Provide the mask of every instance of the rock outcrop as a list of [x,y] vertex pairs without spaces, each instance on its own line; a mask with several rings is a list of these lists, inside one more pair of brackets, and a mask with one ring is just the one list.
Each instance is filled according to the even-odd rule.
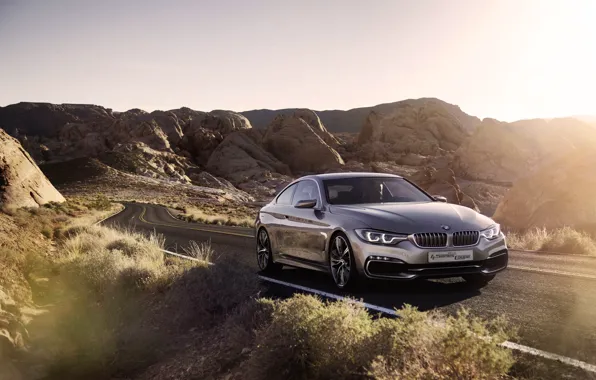
[[319,117],[314,111],[307,109],[297,109],[293,114],[293,118],[299,118],[305,121],[322,140],[330,146],[334,148],[338,148],[339,142],[325,127]]
[[452,165],[457,176],[461,177],[498,183],[512,184],[517,180],[533,173],[539,168],[567,155],[578,149],[596,146],[596,130],[588,125],[575,119],[527,120],[510,123],[499,122],[492,119],[485,119],[476,131],[457,151]]
[[567,226],[596,232],[596,177],[595,173],[596,161],[596,152],[592,149],[577,151],[542,168],[535,173],[519,181],[507,192],[497,208],[493,218],[502,224],[515,229],[525,229],[535,227],[553,228]]
[[358,143],[361,152],[360,157],[367,161],[399,161],[410,154],[425,156],[436,156],[455,151],[465,140],[470,135],[460,121],[446,110],[441,104],[433,101],[429,101],[420,105],[413,105],[406,103],[395,109],[392,113],[384,115],[373,111],[368,116],[362,128],[358,138]]
[[231,181],[232,183],[237,184],[252,180],[266,177],[270,173],[275,172],[283,174],[289,174],[289,170],[288,166],[282,163],[272,155],[261,148],[248,131],[238,131],[230,134],[224,140],[214,151],[211,155],[207,163],[206,167],[208,171]]
[[4,131],[0,129],[0,205],[3,207],[13,208],[26,207],[37,207],[49,202],[64,202],[65,200],[49,181],[38,167],[30,156],[16,139],[10,136]]
[[106,150],[110,149],[119,144],[133,142],[141,142],[154,149],[164,151],[171,151],[168,137],[161,127],[152,115],[140,110],[131,110],[121,114],[119,118],[102,133],[98,131],[105,140],[106,144]]
[[202,115],[198,114],[191,118],[188,124],[184,130],[184,135],[179,144],[180,149],[188,152],[195,162],[201,165],[207,164],[209,158],[220,143],[224,140],[226,136],[236,131],[243,130],[248,130],[252,128],[249,121],[243,115],[229,111],[216,110]]
[[[302,118],[300,112],[291,116],[279,115],[271,124],[267,130],[263,138],[263,145],[267,151],[271,153],[278,159],[288,165],[293,172],[309,172],[324,171],[330,168],[335,168],[345,164],[339,153],[325,142],[321,135],[325,137],[328,133],[320,123],[317,127],[311,126],[306,120]],[[306,118],[313,122],[313,120],[308,113]]]
[[197,167],[187,159],[173,153],[155,150],[141,142],[136,142],[116,145],[113,150],[103,153],[98,156],[99,160],[110,167],[121,171],[146,177],[168,180],[184,183],[190,183],[193,181],[187,176],[187,172]]

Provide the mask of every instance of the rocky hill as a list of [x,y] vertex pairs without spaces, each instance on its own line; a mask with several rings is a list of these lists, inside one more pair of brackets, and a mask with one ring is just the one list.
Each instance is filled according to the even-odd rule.
[[546,120],[542,119],[524,120],[512,123],[505,123],[490,119],[485,119],[473,135],[462,144],[456,152],[453,162],[453,168],[457,176],[472,179],[497,183],[510,184],[533,173],[538,169],[558,160],[575,151],[596,146],[596,130],[585,123],[573,118]]
[[429,156],[438,156],[454,152],[471,134],[462,122],[454,116],[440,103],[433,100],[418,102],[416,104],[404,103],[394,109],[391,113],[383,114],[371,110],[360,131],[357,142],[360,148],[361,156],[366,157],[370,156],[370,160],[383,161],[393,161],[408,160],[408,155]]
[[[492,119],[480,120],[461,111],[458,107],[434,98],[422,98],[345,111],[323,111],[319,113],[305,109],[273,111],[250,111],[242,114],[223,110],[205,112],[184,108],[149,113],[138,109],[120,112],[93,105],[22,103],[0,108],[0,125],[16,137],[52,180],[64,177],[61,171],[74,172],[82,165],[88,165],[97,176],[66,181],[70,187],[60,191],[93,191],[93,186],[109,191],[117,188],[131,197],[149,187],[152,195],[167,187],[170,196],[178,191],[188,198],[209,200],[224,199],[242,202],[249,199],[268,200],[285,183],[305,173],[337,171],[374,171],[401,174],[416,181],[426,190],[447,197],[450,202],[467,205],[491,216],[512,184],[545,166],[580,149],[596,145],[596,129],[576,119],[528,120],[505,124]],[[335,130],[349,131],[331,134]]]
[[65,200],[62,196],[47,179],[26,151],[24,151],[19,142],[0,128],[0,207],[9,209],[13,208],[28,207],[36,207],[51,202],[62,202]]
[[537,227],[557,228],[567,226],[592,232],[596,232],[596,179],[594,174],[596,165],[596,153],[593,148],[576,151],[543,167],[530,176],[519,180],[505,196],[497,208],[495,215],[496,220],[508,226],[518,229]]
[[[410,99],[397,102],[381,104],[370,107],[364,107],[347,110],[333,110],[315,111],[326,128],[333,133],[340,132],[344,132],[359,133],[369,114],[373,111],[381,115],[390,114],[400,107],[409,106],[415,107],[425,103],[432,102],[438,105],[458,120],[464,127],[467,131],[473,131],[480,122],[479,118],[467,114],[461,110],[458,106],[433,98],[423,98],[419,99]],[[243,115],[247,117],[255,128],[266,128],[279,114],[286,115],[291,115],[299,109],[285,109],[277,110],[261,109],[242,112]]]

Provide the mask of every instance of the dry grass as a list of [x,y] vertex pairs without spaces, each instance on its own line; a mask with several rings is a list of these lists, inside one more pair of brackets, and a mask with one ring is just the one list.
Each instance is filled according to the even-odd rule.
[[131,231],[110,229],[102,226],[90,226],[71,230],[59,246],[57,256],[52,266],[52,275],[45,301],[55,305],[45,317],[35,320],[31,326],[31,346],[51,348],[29,358],[34,362],[42,364],[49,378],[77,378],[86,376],[105,377],[118,370],[129,370],[145,363],[155,357],[164,342],[165,331],[153,330],[156,326],[149,311],[155,299],[165,292],[185,271],[202,264],[182,261],[171,262],[162,252],[164,241],[162,237],[154,235],[146,236]]
[[194,241],[190,241],[188,247],[183,247],[183,250],[186,255],[206,262],[210,262],[214,254],[214,252],[211,246],[210,242],[202,242],[198,243]]
[[548,230],[544,228],[537,228],[522,232],[511,232],[507,234],[508,245],[512,248],[522,250],[545,251],[565,253],[596,255],[596,239],[587,233],[575,230],[569,227],[564,227],[552,230]]
[[[47,348],[40,353],[28,359],[43,366],[46,376],[51,379],[92,377],[107,378],[121,374],[133,374],[178,350],[189,331],[206,331],[225,321],[225,316],[240,305],[258,294],[260,286],[253,272],[236,264],[211,267],[204,263],[185,260],[165,255],[162,251],[164,242],[162,237],[155,235],[146,236],[129,230],[116,230],[100,226],[89,226],[68,231],[58,248],[58,254],[52,267],[51,289],[47,291],[46,301],[56,305],[45,318],[35,320],[31,327],[32,335],[30,346]],[[213,251],[207,242],[193,247],[196,254],[207,258]]]
[[30,283],[34,283],[34,276],[45,271],[46,260],[50,260],[56,251],[52,240],[63,238],[64,231],[77,226],[86,226],[120,209],[122,205],[113,205],[108,209],[103,211],[92,209],[83,201],[70,199],[63,204],[51,203],[39,208],[29,208],[6,210],[0,214],[0,274],[0,287],[11,296],[21,305],[31,303]]
[[177,215],[178,218],[184,221],[208,224],[232,226],[253,227],[255,221],[256,211],[250,208],[241,206],[235,207],[220,205],[212,205],[204,205],[200,208],[194,207],[185,207],[182,213]]

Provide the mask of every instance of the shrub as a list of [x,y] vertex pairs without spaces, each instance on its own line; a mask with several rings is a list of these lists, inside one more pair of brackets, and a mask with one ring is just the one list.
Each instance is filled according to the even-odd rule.
[[497,345],[508,337],[501,321],[488,325],[464,312],[448,319],[435,313],[424,313],[408,307],[401,310],[399,319],[373,318],[360,306],[351,302],[325,303],[311,296],[299,295],[275,304],[271,324],[257,332],[255,349],[247,363],[249,378],[260,379],[276,378],[295,379],[361,378],[369,377],[384,379],[404,378],[411,379],[495,379],[505,375],[513,362],[510,351]]
[[49,226],[46,225],[42,227],[41,232],[46,238],[51,239],[53,238],[53,229]]
[[110,209],[111,207],[111,203],[109,199],[104,195],[101,194],[96,197],[96,199],[92,201],[89,205],[89,207],[98,210],[105,211]]
[[558,228],[550,231],[544,228],[535,228],[521,233],[517,232],[507,233],[508,244],[514,249],[527,250],[549,251],[567,253],[596,255],[596,241],[587,233],[575,230],[569,227]]

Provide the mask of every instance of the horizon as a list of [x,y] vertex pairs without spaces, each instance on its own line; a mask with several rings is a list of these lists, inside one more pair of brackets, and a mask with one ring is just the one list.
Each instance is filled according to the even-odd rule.
[[[350,108],[351,109],[314,109],[302,107],[293,107],[276,109],[264,108],[245,110],[241,111],[223,108],[207,110],[201,109],[197,109],[183,105],[179,107],[166,109],[160,109],[148,110],[137,107],[121,110],[117,110],[100,104],[92,103],[55,103],[40,101],[21,101],[14,103],[4,105],[0,105],[0,108],[16,105],[21,103],[36,104],[68,105],[85,106],[97,106],[102,107],[116,113],[122,113],[137,109],[149,113],[160,111],[166,112],[183,108],[188,108],[194,111],[205,112],[211,112],[220,110],[234,112],[240,114],[247,112],[260,111],[271,111],[271,112],[296,109],[308,109],[316,113],[325,112],[345,112],[362,108],[371,108],[383,104],[389,104],[409,100],[414,100],[413,97],[392,102],[386,102],[373,105]],[[521,121],[536,120],[547,120],[573,118],[589,124],[596,124],[596,114],[592,115],[588,114],[576,115],[567,115],[551,117],[541,117],[525,118],[514,120],[502,120],[488,116],[484,118],[467,112],[460,107],[461,111],[473,117],[478,117],[481,121],[485,119],[494,119],[498,121],[512,123]],[[425,99],[436,99],[459,107],[459,105],[450,103],[442,99],[431,97],[422,97]],[[423,98],[414,98],[418,100]]]
[[496,0],[479,4],[474,1],[378,1],[367,5],[353,0],[345,1],[285,3],[263,0],[247,4],[238,0],[160,3],[156,1],[132,1],[125,4],[112,0],[96,4],[62,0],[50,4],[37,0],[25,4],[12,0],[0,0],[0,47],[6,56],[0,68],[0,80],[5,90],[0,95],[0,106],[23,102],[63,104],[94,104],[122,112],[136,107],[147,111],[175,109],[185,106],[197,110],[225,109],[240,112],[263,109],[306,108],[319,111],[355,109],[404,100],[433,97],[458,106],[469,115],[506,121],[576,117],[596,115],[596,107],[588,96],[596,85],[596,52],[587,48],[596,36],[596,27],[590,24],[596,16],[596,2],[577,0],[564,4],[531,0],[522,3]]

